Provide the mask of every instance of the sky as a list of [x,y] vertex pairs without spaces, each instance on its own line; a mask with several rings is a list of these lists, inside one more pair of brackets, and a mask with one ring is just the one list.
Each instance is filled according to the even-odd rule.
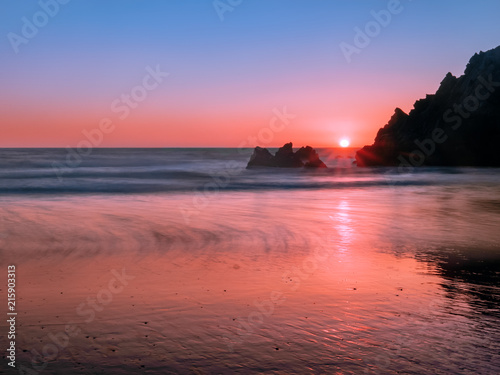
[[349,139],[353,146],[371,145],[378,129],[386,124],[397,106],[408,112],[416,100],[434,92],[448,71],[460,76],[473,53],[492,49],[500,44],[500,1],[416,0],[215,0],[48,0],[32,1],[2,0],[0,4],[0,147],[75,147],[85,141],[97,147],[273,147],[291,141],[297,146],[329,147],[338,145],[340,139]]

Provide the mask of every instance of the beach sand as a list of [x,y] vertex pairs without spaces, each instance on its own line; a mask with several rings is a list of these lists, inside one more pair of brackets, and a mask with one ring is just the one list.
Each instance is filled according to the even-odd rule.
[[[458,373],[480,368],[484,374],[498,370],[499,339],[498,306],[498,288],[485,274],[483,284],[447,277],[436,253],[457,255],[460,244],[474,242],[481,259],[489,257],[498,262],[496,249],[491,247],[493,229],[463,222],[463,232],[445,230],[437,198],[413,193],[419,204],[409,198],[399,201],[382,188],[371,195],[369,206],[363,190],[329,192],[311,191],[220,194],[186,223],[178,207],[191,205],[192,197],[186,194],[127,196],[83,196],[31,201],[17,198],[3,204],[4,231],[10,234],[2,239],[12,252],[3,252],[2,263],[16,264],[17,290],[17,366],[43,373],[64,374],[192,373],[197,374],[262,373],[273,374],[312,373],[426,373],[436,366]],[[432,210],[433,215],[415,227],[417,215]],[[457,218],[455,223],[447,222],[457,229],[462,219]],[[490,293],[490,306],[481,294]]]

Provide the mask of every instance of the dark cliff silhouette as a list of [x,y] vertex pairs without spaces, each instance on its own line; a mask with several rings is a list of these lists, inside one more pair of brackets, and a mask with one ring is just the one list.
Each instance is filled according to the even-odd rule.
[[293,144],[289,142],[279,149],[274,156],[265,148],[256,147],[247,165],[247,168],[258,167],[271,167],[294,168],[306,167],[307,168],[325,168],[327,167],[320,159],[316,151],[311,146],[302,147],[294,153],[293,148]]
[[457,78],[450,73],[446,75],[436,93],[416,102],[408,115],[398,108],[387,124],[379,130],[373,144],[362,148],[356,155],[357,166],[391,166],[416,167],[425,165],[432,166],[500,166],[500,47],[474,55],[470,60],[463,75]]

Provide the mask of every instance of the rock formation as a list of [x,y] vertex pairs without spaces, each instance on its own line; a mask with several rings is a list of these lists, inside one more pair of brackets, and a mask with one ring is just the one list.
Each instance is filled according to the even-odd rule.
[[320,160],[319,156],[315,150],[311,147],[309,146],[305,146],[307,147],[302,147],[294,154],[304,163],[304,167],[317,168],[325,168],[327,167],[324,162]]
[[247,165],[247,168],[253,166],[274,166],[274,157],[266,148],[262,148],[258,146],[256,147],[255,147],[254,151]]
[[366,146],[356,153],[357,166],[389,166],[416,167],[424,165],[439,166],[500,166],[500,154],[498,150],[500,143],[500,46],[492,50],[474,55],[470,60],[463,75],[457,78],[448,72],[436,93],[415,102],[414,107],[407,115],[398,107],[388,123],[378,131],[375,141],[371,146]]
[[302,167],[315,168],[325,168],[327,167],[320,159],[318,154],[312,147],[308,146],[300,148],[297,152],[293,152],[293,144],[289,142],[279,149],[273,156],[266,148],[256,147],[247,165],[247,168],[256,167],[271,167],[294,168]]
[[304,164],[300,158],[293,150],[293,146],[291,141],[280,148],[275,154],[274,159],[274,163],[276,167],[295,168],[304,166]]

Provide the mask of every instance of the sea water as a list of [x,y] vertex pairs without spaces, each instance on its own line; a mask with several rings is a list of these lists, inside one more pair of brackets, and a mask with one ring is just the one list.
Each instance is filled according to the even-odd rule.
[[[17,291],[16,364],[41,373],[184,373],[207,374],[255,373],[278,374],[402,374],[495,374],[500,372],[500,169],[487,168],[424,168],[401,174],[397,168],[358,168],[353,164],[355,149],[318,149],[329,169],[245,169],[251,149],[94,149],[87,155],[70,155],[65,149],[4,149],[0,151],[0,263],[6,279],[8,265],[16,265]],[[8,328],[5,318],[0,325],[3,337]],[[0,290],[6,310],[5,287]]]

